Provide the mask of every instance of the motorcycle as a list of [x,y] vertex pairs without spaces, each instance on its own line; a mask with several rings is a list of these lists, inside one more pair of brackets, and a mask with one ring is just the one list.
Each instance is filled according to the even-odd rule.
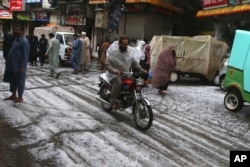
[[[142,77],[143,73],[141,72],[123,72],[120,77],[121,77],[122,81],[122,86],[121,93],[116,100],[117,107],[117,111],[118,110],[122,111],[132,106],[132,112],[135,123],[138,128],[142,130],[146,130],[150,128],[152,124],[153,120],[153,114],[151,106],[148,100],[143,97],[142,93],[142,89],[144,86],[144,80]],[[104,109],[109,112],[112,110],[111,104],[109,103],[110,99],[110,94],[112,86],[109,82],[108,78],[106,73],[102,73],[99,78],[100,82],[99,86],[100,88],[99,92],[99,96],[97,99],[101,101],[101,104]]]

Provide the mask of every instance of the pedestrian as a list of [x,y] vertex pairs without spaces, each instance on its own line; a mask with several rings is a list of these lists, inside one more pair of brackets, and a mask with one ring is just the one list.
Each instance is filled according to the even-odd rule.
[[82,43],[77,34],[74,34],[73,37],[74,39],[72,47],[73,50],[72,53],[70,60],[71,63],[73,67],[74,71],[73,70],[72,74],[76,74],[80,71],[79,66],[81,57]]
[[[150,65],[150,46],[149,44],[145,44],[144,46],[144,50],[145,58],[144,60],[140,60],[140,65],[141,65],[143,69],[147,70],[149,73]],[[145,83],[146,86],[148,83],[148,74],[146,74],[143,76]]]
[[82,32],[83,37],[85,45],[84,50],[85,50],[84,53],[84,70],[89,71],[90,57],[90,41],[86,34],[86,32]]
[[14,40],[14,36],[13,35],[9,33],[8,29],[4,27],[2,30],[3,34],[3,44],[2,48],[3,52],[3,56],[6,62],[7,59],[7,56],[9,52],[9,51],[12,46]]
[[49,41],[45,38],[45,34],[42,34],[41,37],[38,42],[38,54],[40,62],[40,65],[43,66],[45,61],[45,54],[47,50],[48,42]]
[[32,31],[31,32],[30,30],[29,35],[27,35],[27,38],[29,42],[30,46],[30,52],[29,61],[31,66],[35,65],[36,66],[37,66],[37,62],[38,48],[38,37],[34,35]]
[[3,82],[7,82],[8,83],[9,81],[8,76],[6,72],[6,64],[7,58],[9,51],[11,48],[14,41],[14,36],[11,34],[9,32],[7,28],[4,28],[2,29],[3,33],[3,44],[2,48],[3,52],[3,56],[5,60],[5,69],[3,78]]
[[79,39],[81,40],[82,44],[81,54],[80,59],[80,64],[79,62],[80,66],[80,71],[83,71],[84,69],[84,62],[85,48],[85,43],[84,36],[81,34],[79,34]]
[[107,57],[106,53],[110,45],[110,41],[107,37],[101,46],[100,49],[101,54],[100,58],[99,62],[100,60],[100,71],[104,71],[105,70],[105,66],[106,58]]
[[50,77],[54,77],[58,79],[60,74],[60,72],[57,72],[57,68],[59,67],[59,54],[60,44],[59,40],[56,39],[54,33],[49,33],[49,39],[50,37],[49,44],[49,45],[45,54],[45,55],[49,57],[49,69],[50,73],[49,75]]
[[165,95],[166,94],[163,90],[167,90],[169,82],[170,82],[171,73],[175,70],[176,61],[175,48],[174,46],[169,46],[169,47],[161,52],[157,60],[157,62],[155,67],[153,70],[153,74],[151,83],[153,88],[157,88],[159,90],[159,94],[161,95]]
[[145,59],[144,49],[145,41],[139,41],[137,47],[135,47],[135,52],[134,56],[136,61],[139,63],[140,63],[140,61]]
[[[14,25],[14,30],[15,40],[13,43],[13,45],[9,51],[7,58],[6,65],[6,70],[9,80],[10,88],[10,92],[12,92],[12,95],[4,99],[5,100],[12,100],[16,103],[22,102],[23,100],[24,87],[25,87],[26,72],[29,55],[30,47],[29,43],[27,39],[24,35],[24,30],[22,25],[18,24]],[[18,92],[18,97],[17,95]]]

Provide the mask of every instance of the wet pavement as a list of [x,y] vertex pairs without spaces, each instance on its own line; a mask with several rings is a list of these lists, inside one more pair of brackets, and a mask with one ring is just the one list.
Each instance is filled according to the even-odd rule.
[[[47,160],[48,161],[40,162],[42,161],[36,162],[36,161],[28,151],[29,147],[27,146],[21,146],[15,147],[15,146],[22,137],[19,131],[15,128],[10,126],[4,118],[0,114],[0,167],[54,167],[55,165],[51,162]],[[91,63],[92,67],[96,68],[97,64],[97,62],[96,58],[92,58]]]
[[33,160],[32,159],[30,155],[27,151],[28,148],[22,147],[15,148],[14,146],[16,142],[20,137],[20,133],[14,128],[13,128],[5,122],[1,116],[0,117],[0,166],[3,167],[29,167],[33,166],[32,163]]

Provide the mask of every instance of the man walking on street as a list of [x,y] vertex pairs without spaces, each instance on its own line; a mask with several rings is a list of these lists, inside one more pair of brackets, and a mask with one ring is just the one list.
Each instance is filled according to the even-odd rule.
[[58,40],[56,39],[54,34],[53,33],[49,33],[49,39],[50,37],[49,46],[47,50],[45,55],[49,57],[49,63],[50,75],[48,76],[53,77],[59,78],[60,72],[58,74],[56,71],[59,66],[59,54],[60,44]]
[[90,57],[90,41],[88,37],[86,36],[86,32],[82,32],[82,37],[84,40],[85,47],[84,48],[84,70],[89,71]]
[[73,50],[70,61],[73,67],[74,71],[73,70],[72,74],[76,74],[80,71],[79,67],[81,55],[82,45],[82,43],[77,34],[74,34],[73,37],[74,37],[74,41],[72,46]]
[[[5,100],[12,100],[16,103],[19,103],[23,101],[23,95],[25,84],[26,74],[27,64],[29,56],[30,47],[29,43],[27,39],[24,35],[24,31],[23,26],[22,26],[18,24],[14,26],[14,34],[16,38],[11,49],[10,49],[9,53],[7,57],[6,68],[6,72],[8,76],[10,85],[10,92],[12,92],[12,95],[4,99]],[[18,96],[17,97],[16,91],[18,92]]]
[[80,38],[79,39],[81,40],[82,44],[82,48],[81,52],[80,63],[79,62],[80,66],[80,71],[83,71],[84,67],[84,62],[85,48],[85,42],[84,37],[81,33],[79,36]]

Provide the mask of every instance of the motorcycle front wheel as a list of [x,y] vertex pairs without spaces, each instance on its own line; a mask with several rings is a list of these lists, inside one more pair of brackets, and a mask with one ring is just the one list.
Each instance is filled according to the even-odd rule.
[[100,94],[100,98],[106,102],[102,102],[101,100],[101,104],[104,109],[109,112],[109,111],[113,110],[112,109],[109,103],[110,95],[110,91],[108,87],[108,86],[105,85],[101,87]]
[[134,120],[136,124],[137,127],[142,130],[147,130],[151,127],[153,120],[153,114],[151,106],[147,104],[145,100],[142,99],[137,101],[137,105],[136,102],[133,106],[133,114]]

